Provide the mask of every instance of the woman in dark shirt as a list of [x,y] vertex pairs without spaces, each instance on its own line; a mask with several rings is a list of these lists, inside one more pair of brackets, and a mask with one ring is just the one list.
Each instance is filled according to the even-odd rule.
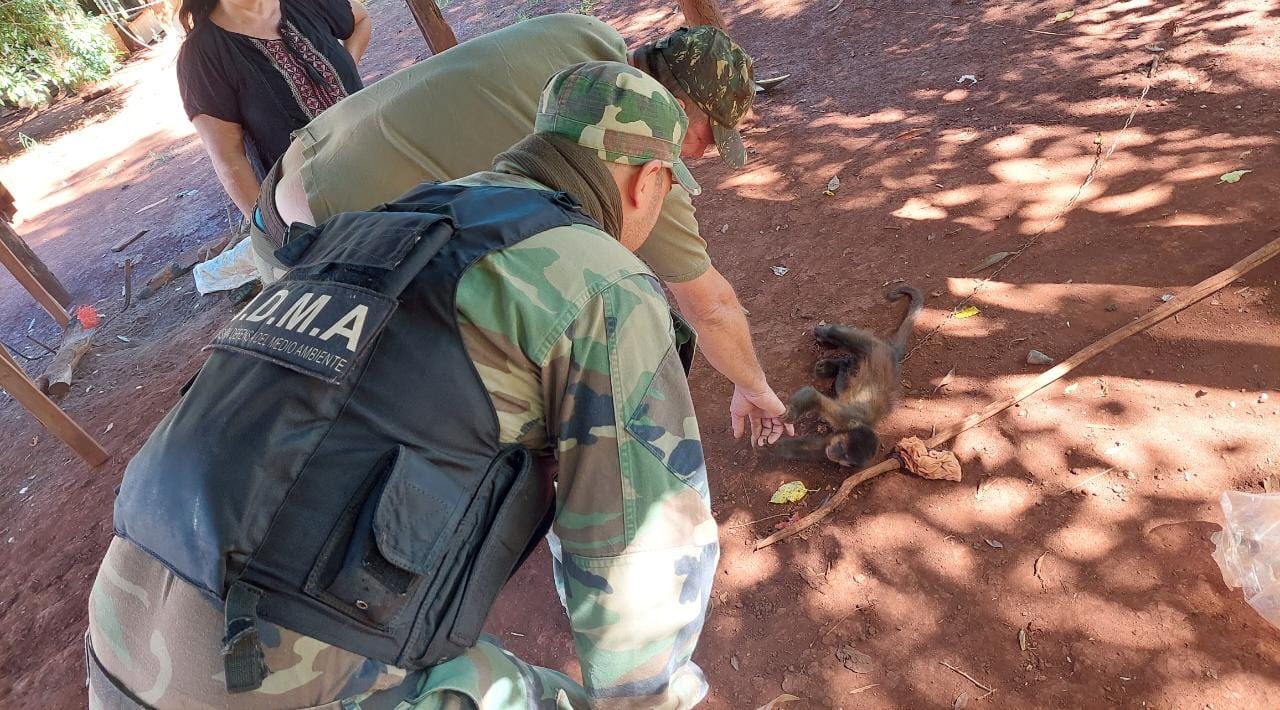
[[356,0],[184,0],[179,15],[188,32],[178,59],[178,82],[185,109],[211,158],[224,189],[247,218],[251,214],[263,176],[288,147],[291,132],[303,126],[322,111],[363,86],[356,65],[367,46],[372,29],[368,14]]

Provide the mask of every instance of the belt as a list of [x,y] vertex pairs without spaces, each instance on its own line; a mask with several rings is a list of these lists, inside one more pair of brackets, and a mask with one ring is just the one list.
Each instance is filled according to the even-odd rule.
[[275,198],[276,188],[282,177],[282,161],[277,161],[268,172],[263,180],[253,214],[254,225],[265,234],[275,250],[282,247],[288,239],[288,226],[281,217],[276,207]]

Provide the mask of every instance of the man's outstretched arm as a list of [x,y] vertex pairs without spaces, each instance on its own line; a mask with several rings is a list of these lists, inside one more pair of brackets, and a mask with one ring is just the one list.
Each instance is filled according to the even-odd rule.
[[675,297],[685,318],[697,333],[699,348],[710,364],[733,383],[735,388],[730,410],[735,439],[742,436],[749,421],[752,444],[756,446],[775,443],[784,433],[794,434],[792,426],[781,421],[786,407],[768,383],[754,349],[748,324],[734,289],[716,268],[712,266],[692,280],[667,284]]

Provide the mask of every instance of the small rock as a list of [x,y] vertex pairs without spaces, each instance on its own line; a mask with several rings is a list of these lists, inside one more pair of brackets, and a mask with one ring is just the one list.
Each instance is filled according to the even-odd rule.
[[1234,400],[1229,402],[1229,407],[1233,409],[1237,408],[1237,404]]
[[1114,312],[1118,310],[1118,305],[1114,303],[1110,303],[1104,308],[1108,312]]
[[867,579],[864,574],[855,574],[854,579],[855,583],[859,584],[863,584]]
[[1049,365],[1054,363],[1054,359],[1041,352],[1033,349],[1029,351],[1026,360],[1027,364],[1036,365]]
[[1203,389],[1198,389],[1194,395],[1197,398],[1201,398],[1207,395],[1209,393]]
[[1168,302],[1174,298],[1174,294],[1167,294],[1160,295],[1159,299],[1163,302]]
[[721,226],[720,231],[722,234],[727,232],[730,226],[726,223]]
[[24,495],[28,492],[29,488],[25,486],[20,489],[19,488],[18,494],[20,495]]
[[1268,393],[1263,392],[1259,395],[1258,399],[1258,403],[1264,403],[1268,401],[1269,397]]
[[730,661],[732,668],[736,671],[740,671],[740,666],[738,658],[736,655],[732,655]]

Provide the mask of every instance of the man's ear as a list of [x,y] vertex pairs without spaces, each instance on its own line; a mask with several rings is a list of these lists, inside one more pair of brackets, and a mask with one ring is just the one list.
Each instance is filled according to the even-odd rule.
[[641,165],[636,169],[631,171],[625,186],[625,190],[621,196],[624,201],[631,207],[637,207],[645,204],[645,200],[651,191],[660,189],[660,180],[656,179],[660,171],[667,169],[659,160],[651,160]]
[[651,192],[663,190],[664,185],[662,173],[669,169],[658,160],[651,160],[642,165],[637,175],[640,191],[637,195],[638,204],[643,204],[642,199],[648,197]]

